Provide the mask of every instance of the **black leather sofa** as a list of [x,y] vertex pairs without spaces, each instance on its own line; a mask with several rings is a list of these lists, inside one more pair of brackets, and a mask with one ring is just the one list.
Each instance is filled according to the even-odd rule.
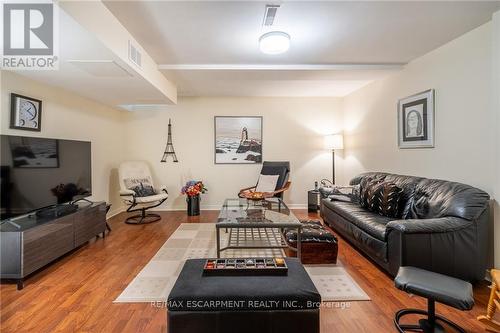
[[363,208],[358,203],[335,201],[325,197],[321,201],[321,214],[326,224],[358,248],[394,277],[400,266],[412,266],[474,282],[485,278],[488,243],[489,195],[483,191],[465,184],[417,177],[375,172],[360,174],[351,180],[350,185],[359,185],[364,176],[394,183],[403,190],[402,211],[403,217],[397,220],[373,213]]

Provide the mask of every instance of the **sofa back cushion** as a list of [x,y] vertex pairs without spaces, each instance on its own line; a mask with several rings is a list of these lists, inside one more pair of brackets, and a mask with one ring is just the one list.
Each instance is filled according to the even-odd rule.
[[421,179],[416,186],[409,214],[409,218],[418,218],[422,219],[433,218],[437,218],[451,216],[471,220],[478,218],[481,213],[486,209],[489,199],[489,195],[483,191],[465,184],[440,180],[428,179]]
[[438,180],[409,176],[376,172],[370,172],[361,174],[352,179],[350,183],[353,185],[358,184],[366,177],[394,183],[403,190],[403,197],[400,202],[401,212],[401,218],[406,219],[419,219],[438,218],[448,216],[452,216],[472,220],[477,218],[486,208],[488,204],[489,196],[486,192],[468,185],[442,180]]

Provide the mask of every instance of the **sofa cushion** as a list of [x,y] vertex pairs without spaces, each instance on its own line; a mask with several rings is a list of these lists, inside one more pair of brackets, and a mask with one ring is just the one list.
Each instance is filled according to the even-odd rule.
[[369,211],[357,204],[338,201],[323,200],[322,202],[324,205],[355,225],[370,235],[382,241],[386,241],[386,227],[387,223],[395,219],[386,217]]
[[[385,265],[388,261],[388,240],[381,240],[371,235],[353,223],[351,219],[347,219],[343,216],[339,214],[339,211],[327,206],[328,199],[322,201],[321,213],[325,223],[331,227],[336,232],[364,251],[367,255],[380,264]],[[389,233],[387,237],[389,239]]]
[[486,208],[490,197],[487,193],[483,191],[465,184],[441,180],[429,179],[421,179],[416,185],[413,199],[410,207],[409,218],[416,219],[425,219],[446,217],[451,216],[471,220],[477,219]]

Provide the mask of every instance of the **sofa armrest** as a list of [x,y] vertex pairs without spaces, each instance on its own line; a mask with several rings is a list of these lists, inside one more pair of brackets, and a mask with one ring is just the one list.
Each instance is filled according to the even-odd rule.
[[454,232],[469,227],[473,222],[461,218],[453,217],[442,217],[444,218],[422,219],[416,219],[398,220],[392,221],[387,224],[387,231],[396,230],[402,233],[407,234],[434,233]]
[[487,212],[483,212],[480,219],[471,221],[455,217],[448,217],[428,219],[399,220],[388,222],[387,227],[389,269],[394,276],[400,266],[412,266],[455,277],[473,282],[484,278],[486,265],[486,251],[487,237],[484,233],[487,225]]

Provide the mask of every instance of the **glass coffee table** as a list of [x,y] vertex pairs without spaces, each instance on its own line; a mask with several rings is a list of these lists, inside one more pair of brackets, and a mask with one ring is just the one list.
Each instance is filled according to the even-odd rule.
[[[277,249],[290,248],[297,253],[297,258],[301,258],[301,223],[280,198],[270,198],[256,202],[246,199],[236,198],[238,199],[226,199],[220,212],[216,225],[217,258],[221,252],[230,249]],[[297,247],[295,248],[288,246],[283,235],[283,229],[297,229]],[[221,247],[221,229],[225,232],[229,232],[228,241],[226,247]]]

